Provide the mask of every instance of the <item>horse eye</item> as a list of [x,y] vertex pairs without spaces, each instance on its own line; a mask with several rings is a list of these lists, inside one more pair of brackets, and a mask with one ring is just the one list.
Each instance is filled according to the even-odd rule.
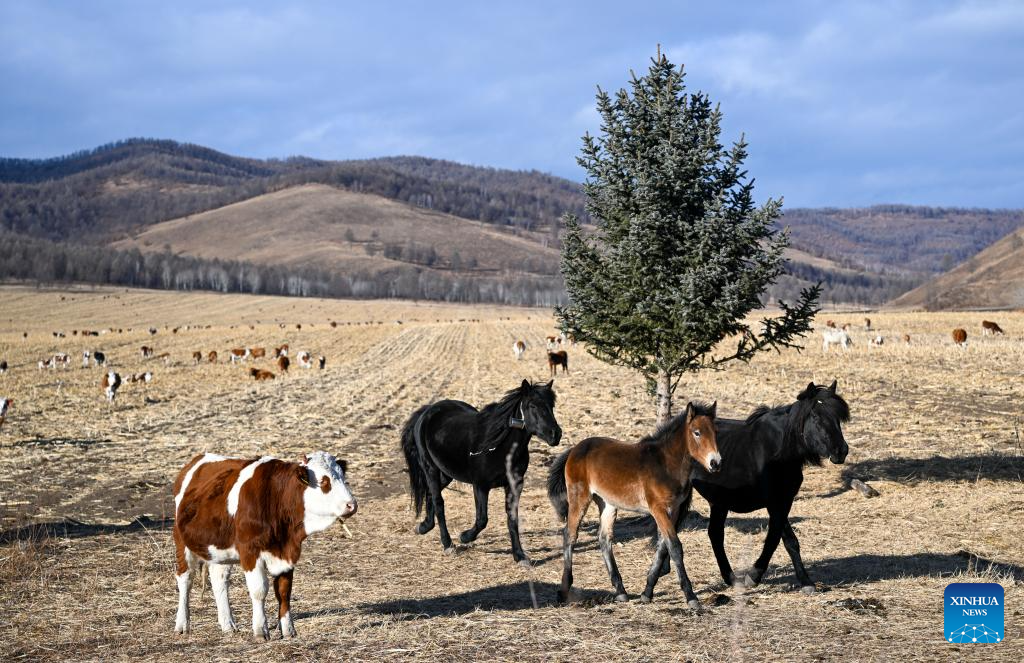
[[694,431],[693,433],[696,438],[700,438],[701,436],[701,434],[699,430],[698,431]]

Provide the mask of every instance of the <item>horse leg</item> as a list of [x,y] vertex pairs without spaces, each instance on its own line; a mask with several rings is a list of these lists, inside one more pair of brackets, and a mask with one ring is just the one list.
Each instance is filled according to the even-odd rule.
[[474,485],[474,493],[476,516],[474,526],[460,533],[460,541],[465,544],[474,541],[482,530],[486,527],[488,520],[488,504],[489,488],[484,486]]
[[667,505],[653,507],[652,513],[658,525],[663,540],[667,546],[669,555],[677,571],[681,590],[682,590],[690,608],[695,609],[699,608],[700,604],[695,594],[685,569],[683,557],[683,548],[674,527],[674,521],[671,517]]
[[454,552],[452,541],[448,529],[445,514],[445,507],[442,495],[443,485],[440,471],[436,467],[429,466],[424,468],[429,489],[434,509],[434,513],[439,527],[441,543],[445,552]]
[[663,537],[659,537],[654,558],[647,575],[647,582],[644,590],[641,595],[640,600],[645,603],[649,603],[653,598],[654,588],[660,577],[667,574],[669,570],[664,568],[669,560],[668,550]]
[[712,505],[708,529],[708,536],[723,579],[729,585],[733,585],[736,579],[724,548],[724,528],[729,509],[719,505]]
[[759,584],[763,578],[772,557],[782,537],[783,526],[787,519],[786,514],[778,511],[773,511],[769,509],[769,524],[768,531],[761,555],[754,563],[754,567],[752,570],[753,575],[752,579],[755,584]]
[[573,548],[578,538],[579,527],[581,523],[591,499],[588,493],[579,486],[570,484],[567,488],[568,510],[566,524],[563,530],[563,560],[564,564],[561,584],[558,594],[558,602],[568,602],[573,579],[572,567],[573,561]]
[[616,592],[615,601],[627,601],[628,599],[613,553],[612,547],[614,522],[617,510],[609,504],[605,504],[600,515],[600,527],[598,537],[600,546],[606,567],[612,584]]
[[523,550],[520,542],[518,510],[523,484],[522,477],[516,477],[514,483],[505,486],[505,505],[513,558],[516,562],[529,564],[529,558]]
[[783,543],[792,560],[795,573],[801,585],[801,591],[805,593],[813,593],[815,590],[815,585],[809,576],[803,563],[800,552],[800,545],[795,533],[787,517],[784,523],[782,534]]
[[[416,527],[416,532],[421,535],[426,534],[434,528],[435,524],[435,514],[433,498],[425,500],[425,516],[422,522]],[[452,481],[451,477],[442,475],[441,487],[442,491]]]

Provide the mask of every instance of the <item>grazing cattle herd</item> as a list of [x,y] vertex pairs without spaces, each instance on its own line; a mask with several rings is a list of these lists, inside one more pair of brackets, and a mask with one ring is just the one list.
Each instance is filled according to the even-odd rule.
[[[563,574],[557,597],[564,602],[573,599],[573,557],[581,523],[590,503],[596,503],[600,518],[598,543],[617,602],[629,600],[614,555],[612,531],[619,510],[649,514],[655,526],[654,553],[640,601],[652,601],[656,583],[674,567],[680,589],[692,609],[700,606],[686,571],[679,533],[695,489],[712,506],[707,533],[723,580],[750,586],[760,583],[780,542],[789,555],[802,592],[816,589],[800,558],[800,546],[788,516],[803,479],[803,467],[826,459],[842,465],[849,450],[841,429],[851,410],[833,382],[828,386],[810,383],[787,406],[758,408],[744,420],[719,419],[716,404],[688,403],[684,411],[635,444],[600,436],[588,437],[557,457],[548,471],[547,493],[562,528]],[[347,462],[321,450],[293,462],[268,456],[244,459],[206,453],[194,457],[180,470],[173,487],[175,510],[173,533],[178,600],[174,632],[190,631],[189,597],[196,571],[208,571],[221,630],[236,629],[228,594],[231,566],[241,566],[253,607],[252,632],[261,639],[271,636],[263,604],[271,583],[278,601],[277,627],[282,638],[296,635],[291,607],[292,579],[304,539],[356,514],[358,504],[347,483]],[[534,435],[553,447],[560,444],[563,431],[556,418],[554,381],[539,385],[527,380],[482,409],[458,400],[440,400],[418,408],[407,420],[397,440],[407,467],[409,485],[421,536],[436,528],[445,553],[455,550],[447,521],[443,491],[455,480],[472,485],[476,512],[474,525],[458,535],[462,544],[473,542],[488,523],[488,496],[492,489],[503,488],[511,554],[516,563],[530,564],[519,534],[519,505],[529,461],[529,444]],[[737,577],[724,550],[724,526],[730,512],[746,513],[767,508],[769,520],[762,551],[748,574]],[[106,367],[116,365],[103,350],[85,350],[81,368],[104,367],[100,385],[111,408],[123,383],[152,382],[152,371],[122,375]],[[268,351],[263,347],[238,347],[227,350],[230,365],[269,360],[284,377],[291,363],[287,343]],[[551,376],[568,374],[568,348],[576,344],[569,334],[546,337],[544,354]],[[836,344],[846,352],[854,344],[849,326],[828,320],[822,330],[824,352]],[[303,349],[294,355],[300,367],[325,369],[326,357]],[[70,368],[70,354],[59,352],[38,362],[38,369]],[[884,331],[863,320],[870,348],[885,345]],[[190,364],[218,363],[218,352],[192,351]],[[259,382],[277,379],[274,372],[251,364],[247,374]],[[140,350],[144,361],[172,357],[145,344]],[[957,348],[967,345],[967,330],[956,327],[951,336]],[[982,321],[982,335],[1003,335],[997,322]],[[517,362],[526,357],[528,345],[521,338],[512,345]],[[15,399],[0,397],[0,429]],[[910,334],[893,336],[910,345]],[[9,368],[3,359],[0,374]]]

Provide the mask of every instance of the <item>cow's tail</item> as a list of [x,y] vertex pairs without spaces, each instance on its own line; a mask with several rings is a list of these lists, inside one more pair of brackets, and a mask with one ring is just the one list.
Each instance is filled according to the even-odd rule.
[[401,445],[408,469],[410,490],[416,515],[420,515],[428,495],[428,488],[424,471],[421,465],[417,441],[417,437],[421,434],[420,418],[430,406],[428,405],[422,407],[412,414],[403,427],[401,437]]
[[550,467],[547,482],[548,497],[560,521],[566,522],[568,514],[568,505],[565,468],[569,454],[572,450],[570,449],[557,457]]

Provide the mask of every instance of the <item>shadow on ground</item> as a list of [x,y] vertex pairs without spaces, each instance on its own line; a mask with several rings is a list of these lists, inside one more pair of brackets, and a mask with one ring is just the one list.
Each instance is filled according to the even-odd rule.
[[126,524],[109,524],[87,523],[70,518],[55,522],[32,524],[0,531],[0,545],[16,541],[41,541],[51,538],[82,538],[101,535],[131,533],[149,530],[160,530],[170,528],[173,524],[173,518],[153,519],[146,516],[141,516]]

